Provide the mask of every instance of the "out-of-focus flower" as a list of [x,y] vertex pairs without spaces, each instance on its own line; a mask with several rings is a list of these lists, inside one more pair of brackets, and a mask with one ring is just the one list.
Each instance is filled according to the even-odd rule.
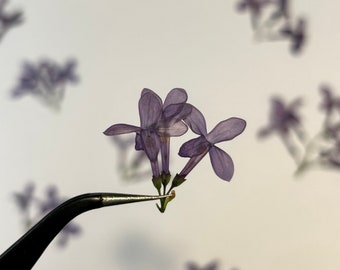
[[4,11],[5,7],[5,5],[9,2],[6,0],[0,0],[0,39],[13,27],[19,25],[23,22],[23,13],[20,11],[14,11],[9,13]]
[[276,132],[285,137],[291,129],[296,127],[300,125],[301,121],[300,117],[297,112],[298,108],[302,105],[302,99],[297,99],[293,101],[290,105],[286,105],[282,99],[278,97],[273,97],[271,103],[271,110],[270,114],[269,123],[267,127],[261,129],[258,135],[261,137],[265,137],[274,132]]
[[294,27],[289,23],[285,24],[287,25],[281,29],[280,33],[281,33],[283,37],[285,37],[289,39],[291,43],[290,49],[293,54],[297,54],[301,52],[302,48],[305,44],[306,40],[306,20],[303,18],[299,18],[295,27]]
[[[57,187],[53,185],[49,186],[46,191],[46,197],[42,199],[33,194],[36,186],[32,183],[28,183],[25,187],[24,192],[20,193],[16,192],[14,194],[16,203],[21,211],[24,218],[25,229],[28,229],[37,222],[43,217],[66,200],[66,199],[60,197],[58,193]],[[78,235],[81,231],[80,226],[72,221],[65,226],[61,231],[58,236],[58,243],[60,246],[64,246],[71,235]]]
[[243,12],[247,10],[250,12],[251,17],[251,21],[253,29],[256,29],[258,26],[258,22],[262,13],[263,9],[269,4],[273,1],[269,0],[241,0],[237,3],[236,7],[238,11]]
[[327,85],[326,84],[322,84],[320,87],[320,92],[322,96],[322,101],[320,106],[321,110],[323,110],[327,113],[325,114],[329,114],[336,110],[340,110],[340,98],[335,96],[334,95],[331,88]]
[[30,182],[24,187],[24,188],[23,192],[15,192],[14,195],[15,201],[17,205],[22,212],[27,212],[32,203],[34,199],[33,193],[34,194],[35,187],[34,183]]
[[65,88],[68,83],[78,83],[79,79],[75,72],[75,69],[78,63],[73,59],[67,60],[64,65],[59,65],[51,60],[44,59],[36,64],[29,62],[25,62],[22,67],[22,71],[17,85],[13,89],[11,93],[14,98],[20,97],[26,94],[30,94],[36,97],[45,103],[56,108],[58,108],[64,96]]
[[289,0],[278,0],[274,1],[276,5],[277,9],[275,10],[271,16],[272,21],[273,20],[277,20],[281,18],[287,19],[290,17],[289,6]]
[[243,132],[246,126],[246,122],[242,119],[233,117],[218,123],[212,131],[208,133],[207,131],[206,124],[203,114],[197,109],[193,108],[191,113],[183,120],[188,124],[192,131],[200,136],[185,143],[181,147],[178,154],[183,157],[189,157],[190,159],[179,175],[185,177],[208,152],[209,154],[212,166],[215,172],[221,179],[230,181],[234,172],[234,166],[231,157],[221,149],[215,146],[216,143],[231,140]]

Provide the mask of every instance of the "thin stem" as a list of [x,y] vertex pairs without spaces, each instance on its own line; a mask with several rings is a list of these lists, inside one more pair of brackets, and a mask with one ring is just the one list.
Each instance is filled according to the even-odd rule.
[[90,193],[77,196],[70,199],[54,209],[42,219],[33,227],[10,247],[0,256],[0,270],[10,270],[14,269],[27,270],[31,269],[40,257],[44,251],[57,234],[63,229],[65,225],[75,217],[87,211],[103,207],[138,202],[161,199],[169,196],[154,196],[114,193]]

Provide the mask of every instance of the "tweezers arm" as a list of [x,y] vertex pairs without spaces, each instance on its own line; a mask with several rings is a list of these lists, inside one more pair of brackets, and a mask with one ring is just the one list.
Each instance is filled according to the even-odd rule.
[[26,233],[10,247],[0,256],[0,270],[12,270],[14,269],[27,270],[31,269],[54,238],[64,227],[67,223],[80,214],[91,210],[107,206],[131,203],[158,199],[168,197],[166,196],[154,196],[136,195],[116,193],[89,193],[74,197],[65,202],[53,210],[48,214]]

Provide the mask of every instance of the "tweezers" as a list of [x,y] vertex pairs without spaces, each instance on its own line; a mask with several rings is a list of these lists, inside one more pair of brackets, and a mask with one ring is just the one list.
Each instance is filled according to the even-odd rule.
[[65,225],[78,215],[93,209],[109,206],[161,199],[174,195],[155,196],[115,193],[89,193],[73,197],[54,209],[42,219],[11,246],[0,256],[0,270],[11,270],[15,269],[22,270],[30,270],[38,260],[44,251],[58,233],[63,229]]

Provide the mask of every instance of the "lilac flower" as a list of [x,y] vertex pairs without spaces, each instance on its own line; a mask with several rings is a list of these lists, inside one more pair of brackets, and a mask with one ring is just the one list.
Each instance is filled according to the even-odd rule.
[[[35,186],[33,183],[28,183],[25,187],[24,191],[20,193],[18,192],[14,193],[16,203],[19,207],[22,212],[23,217],[23,221],[25,225],[25,229],[29,229],[30,227],[55,208],[65,201],[65,199],[60,197],[57,190],[56,186],[49,186],[46,191],[46,198],[41,199],[35,195],[34,196]],[[61,232],[58,236],[58,243],[60,246],[64,246],[71,235],[78,235],[81,231],[80,226],[73,222],[70,222],[63,228]]]
[[301,106],[302,100],[298,98],[289,105],[284,104],[283,100],[277,97],[273,97],[271,102],[272,104],[270,116],[270,121],[268,126],[260,130],[259,135],[260,137],[264,137],[268,135],[273,132],[278,132],[280,135],[285,136],[287,135],[291,128],[295,128],[300,126],[301,122],[300,118],[297,113],[297,109]]
[[0,39],[2,38],[9,29],[22,23],[23,21],[22,15],[23,15],[21,11],[15,11],[11,13],[8,13],[4,11],[5,4],[9,3],[8,2],[7,0],[0,0]]
[[300,52],[306,41],[306,23],[305,19],[301,18],[299,18],[296,26],[294,27],[293,27],[289,24],[288,24],[280,31],[283,37],[287,37],[291,42],[291,51],[293,54],[297,54]]
[[34,196],[33,195],[35,190],[35,186],[34,183],[29,182],[25,187],[23,192],[15,192],[14,195],[15,201],[21,211],[26,212],[28,211],[28,209],[31,205],[34,200]]
[[191,108],[189,105],[185,105],[186,98],[186,94],[183,89],[175,88],[168,94],[163,104],[161,98],[150,89],[143,89],[139,103],[140,127],[126,124],[116,124],[108,128],[104,133],[106,135],[111,136],[135,132],[136,134],[136,141],[135,146],[136,150],[143,150],[149,158],[151,165],[154,178],[160,176],[160,171],[158,163],[158,155],[161,150],[162,152],[162,159],[163,169],[167,174],[169,159],[169,138],[173,136],[179,136],[183,134],[187,131],[187,127],[180,121],[184,116],[190,112]]
[[204,117],[200,111],[193,106],[191,113],[183,120],[188,124],[192,131],[200,136],[185,143],[181,147],[178,154],[183,157],[189,157],[190,159],[179,175],[185,177],[208,152],[209,154],[212,166],[215,172],[221,179],[230,181],[234,172],[234,166],[231,157],[221,149],[214,145],[217,143],[230,140],[242,133],[246,126],[246,122],[242,119],[233,117],[218,123],[210,133],[207,132],[206,123]]
[[22,67],[22,72],[19,78],[18,84],[12,91],[12,97],[19,97],[25,94],[32,94],[49,105],[57,107],[59,106],[63,98],[66,84],[71,83],[77,83],[79,79],[75,73],[76,61],[72,59],[67,61],[64,66],[56,64],[56,63],[50,60],[44,59],[36,64],[28,62],[25,62]]

